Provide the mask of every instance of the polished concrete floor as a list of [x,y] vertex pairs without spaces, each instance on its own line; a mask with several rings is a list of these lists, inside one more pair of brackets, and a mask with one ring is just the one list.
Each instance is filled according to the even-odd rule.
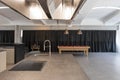
[[[88,76],[89,80],[120,80],[120,54],[116,53],[89,53],[89,56],[88,57],[83,55],[84,54],[79,54],[79,53],[77,54],[74,52],[76,55],[74,55],[75,58],[79,64],[80,68],[82,68],[86,75]],[[69,54],[69,53],[63,53],[65,54]],[[71,54],[73,53],[70,53],[70,55]],[[56,54],[58,54],[57,52]]]
[[78,62],[79,63],[81,68],[82,68],[89,78],[91,80],[120,80],[120,54],[116,53],[89,53],[89,56],[88,57],[81,55],[76,55],[75,57]]

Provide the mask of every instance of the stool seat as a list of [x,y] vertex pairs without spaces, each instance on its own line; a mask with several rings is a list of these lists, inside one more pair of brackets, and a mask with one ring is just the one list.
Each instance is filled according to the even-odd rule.
[[32,51],[37,50],[39,51],[40,50],[40,46],[36,44],[33,44],[31,47]]

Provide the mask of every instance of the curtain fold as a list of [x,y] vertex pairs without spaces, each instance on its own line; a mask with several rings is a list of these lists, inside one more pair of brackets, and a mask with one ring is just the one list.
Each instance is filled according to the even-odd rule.
[[13,43],[14,43],[14,31],[0,31],[0,44]]

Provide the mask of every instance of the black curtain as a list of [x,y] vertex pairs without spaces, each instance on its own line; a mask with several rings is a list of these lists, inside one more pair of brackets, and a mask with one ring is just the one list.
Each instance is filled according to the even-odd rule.
[[1,44],[14,43],[14,31],[8,31],[4,30],[6,31],[0,31],[0,44]]
[[48,40],[47,39],[51,41],[52,45],[52,50],[53,52],[57,52],[58,51],[57,47],[58,45],[67,46],[85,46],[87,45],[91,47],[90,50],[92,52],[116,52],[116,31],[107,31],[109,30],[105,31],[98,30],[96,31],[97,30],[93,31],[95,30],[87,31],[82,31],[83,34],[81,35],[77,35],[77,30],[70,30],[68,35],[65,35],[63,30],[43,30],[35,31],[31,30],[33,31],[24,31],[23,34],[23,42],[25,45],[25,46],[29,48],[29,51],[31,46],[34,43],[38,43],[40,46],[40,51],[43,51],[43,44],[44,40]]

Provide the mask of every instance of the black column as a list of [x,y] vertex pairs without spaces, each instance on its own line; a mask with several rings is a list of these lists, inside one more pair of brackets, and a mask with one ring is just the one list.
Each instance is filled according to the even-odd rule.
[[25,56],[24,51],[24,44],[15,44],[15,63],[16,63],[22,60],[23,58],[24,60],[24,54]]

